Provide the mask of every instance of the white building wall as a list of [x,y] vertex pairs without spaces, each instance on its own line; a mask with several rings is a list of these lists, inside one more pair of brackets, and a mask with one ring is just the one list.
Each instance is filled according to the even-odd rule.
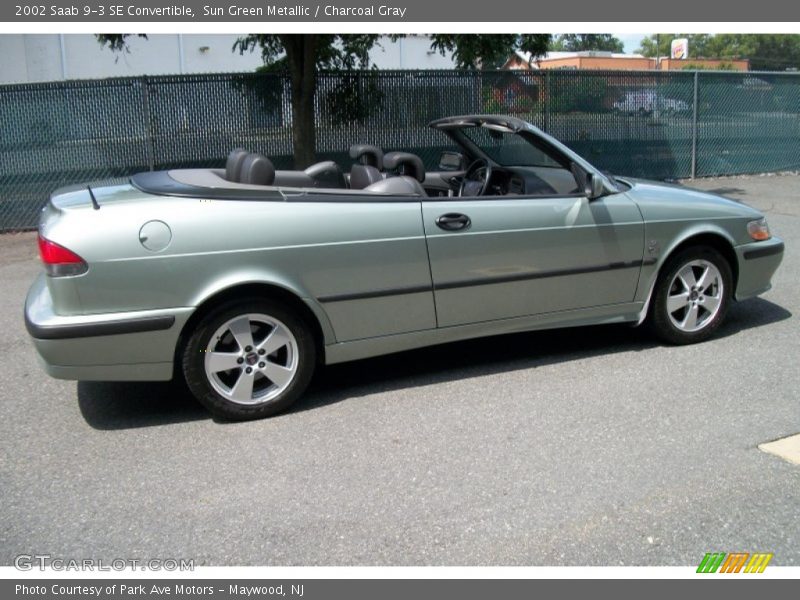
[[28,70],[26,62],[25,36],[19,35],[0,35],[0,83],[21,82],[28,81]]
[[386,36],[381,37],[370,53],[370,59],[379,69],[451,69],[455,67],[451,55],[443,56],[437,51],[431,50],[431,40],[427,36],[419,35],[411,35],[393,42]]
[[[147,39],[128,37],[129,52],[114,52],[100,45],[93,34],[0,34],[0,84],[150,75],[192,73],[237,72],[252,71],[262,64],[259,52],[240,54],[231,50],[238,36],[234,34],[151,34]],[[430,39],[424,36],[410,36],[393,42],[387,37],[382,37],[370,53],[371,62],[381,69],[442,69],[453,68],[453,60],[430,50]]]

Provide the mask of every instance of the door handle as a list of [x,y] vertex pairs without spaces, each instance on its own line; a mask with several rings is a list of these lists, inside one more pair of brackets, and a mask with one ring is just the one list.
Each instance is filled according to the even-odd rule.
[[438,217],[435,222],[438,227],[444,230],[451,231],[460,230],[468,228],[471,224],[470,218],[466,215],[458,213],[447,213]]

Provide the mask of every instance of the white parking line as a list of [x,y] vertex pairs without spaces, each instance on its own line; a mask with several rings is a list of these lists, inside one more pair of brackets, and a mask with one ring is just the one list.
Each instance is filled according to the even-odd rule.
[[763,451],[774,455],[794,464],[800,465],[800,434],[796,434],[791,436],[758,445],[758,448]]

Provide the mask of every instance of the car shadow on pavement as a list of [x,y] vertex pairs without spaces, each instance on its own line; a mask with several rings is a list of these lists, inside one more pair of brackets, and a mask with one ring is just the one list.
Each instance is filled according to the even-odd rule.
[[[530,332],[463,341],[320,368],[305,396],[298,401],[291,412],[299,413],[360,396],[537,367],[620,352],[643,351],[659,345],[647,329],[618,325],[608,325]],[[102,430],[128,429],[170,424],[212,418],[182,386],[173,383],[79,382],[78,401],[82,415],[91,427]],[[787,309],[763,299],[757,298],[732,306],[725,323],[714,338],[720,339],[750,329],[781,321],[793,316]]]
[[[294,412],[309,410],[359,396],[543,366],[621,352],[643,351],[662,345],[646,327],[635,328],[625,325],[606,325],[576,328],[547,330],[506,335],[447,344],[322,368],[317,374],[308,392],[293,408]],[[714,339],[724,338],[746,330],[785,320],[793,316],[787,309],[763,299],[757,298],[732,305],[724,324],[716,334]]]
[[78,405],[83,417],[91,427],[101,430],[129,429],[186,422],[211,418],[209,414],[191,395],[183,386],[170,382],[104,382],[82,381],[77,384]]

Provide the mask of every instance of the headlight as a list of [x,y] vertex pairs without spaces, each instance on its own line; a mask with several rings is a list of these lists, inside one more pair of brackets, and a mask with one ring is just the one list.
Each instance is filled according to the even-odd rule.
[[760,219],[748,222],[747,229],[749,236],[754,240],[759,241],[768,240],[771,236],[766,219],[765,217]]

